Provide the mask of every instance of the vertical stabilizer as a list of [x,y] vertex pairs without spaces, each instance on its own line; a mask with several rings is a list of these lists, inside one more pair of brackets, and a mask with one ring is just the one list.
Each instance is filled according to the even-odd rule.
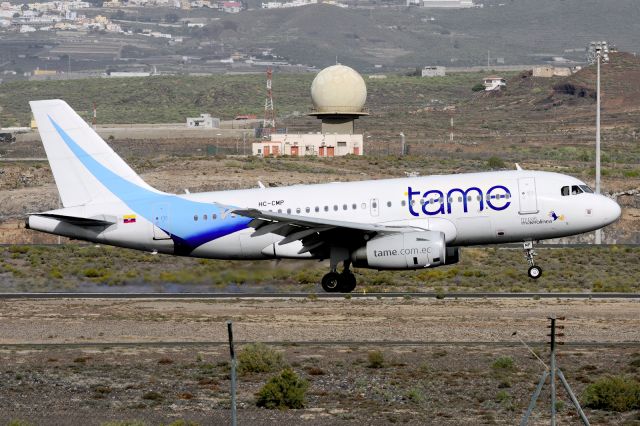
[[122,182],[126,182],[125,188],[142,188],[157,192],[142,180],[75,111],[65,102],[61,100],[30,101],[30,103],[61,199],[64,207],[80,206],[92,203],[120,200],[128,194],[114,192],[113,188],[123,188]]

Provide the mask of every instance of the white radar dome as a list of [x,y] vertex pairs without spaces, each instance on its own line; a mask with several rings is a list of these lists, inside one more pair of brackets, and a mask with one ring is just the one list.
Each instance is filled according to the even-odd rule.
[[324,69],[318,73],[311,85],[311,95],[315,110],[319,113],[361,113],[366,102],[367,90],[364,80],[358,72],[351,68],[343,65],[335,65]]

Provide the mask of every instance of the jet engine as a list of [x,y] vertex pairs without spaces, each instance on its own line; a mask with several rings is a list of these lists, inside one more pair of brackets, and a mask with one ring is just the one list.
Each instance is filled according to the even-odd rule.
[[380,270],[384,269],[397,270],[416,269],[439,266],[451,263],[456,263],[459,259],[457,248],[447,248],[444,233],[435,231],[422,231],[420,232],[409,232],[378,236],[367,242],[366,245],[352,252],[351,259],[355,267],[366,267]]

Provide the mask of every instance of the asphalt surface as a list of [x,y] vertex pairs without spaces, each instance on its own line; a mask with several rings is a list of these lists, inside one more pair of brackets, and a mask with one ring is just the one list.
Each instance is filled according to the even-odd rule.
[[8,300],[13,299],[257,299],[283,299],[316,297],[321,298],[343,298],[348,297],[357,298],[453,298],[480,299],[484,298],[499,299],[555,298],[566,299],[640,299],[640,293],[513,293],[492,293],[486,292],[466,293],[462,292],[454,293],[443,293],[423,292],[413,293],[403,292],[369,293],[358,292],[348,293],[299,293],[295,292],[279,293],[134,293],[86,293],[64,292],[47,292],[45,293],[0,293],[0,299]]

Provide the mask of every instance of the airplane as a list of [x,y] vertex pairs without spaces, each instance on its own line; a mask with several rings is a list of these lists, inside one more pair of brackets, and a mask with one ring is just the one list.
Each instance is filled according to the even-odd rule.
[[63,208],[27,215],[26,228],[101,244],[174,255],[218,259],[329,259],[330,270],[321,280],[324,291],[349,293],[356,288],[356,279],[350,267],[384,270],[414,270],[458,263],[460,247],[489,244],[522,243],[531,279],[539,279],[543,271],[535,262],[534,242],[592,231],[613,223],[620,217],[621,208],[615,201],[595,193],[583,182],[573,177],[557,173],[524,170],[519,166],[514,170],[266,188],[263,184],[251,189],[197,193],[171,194],[155,189],[142,180],[68,104],[61,100],[39,100],[30,103],[61,199]]

